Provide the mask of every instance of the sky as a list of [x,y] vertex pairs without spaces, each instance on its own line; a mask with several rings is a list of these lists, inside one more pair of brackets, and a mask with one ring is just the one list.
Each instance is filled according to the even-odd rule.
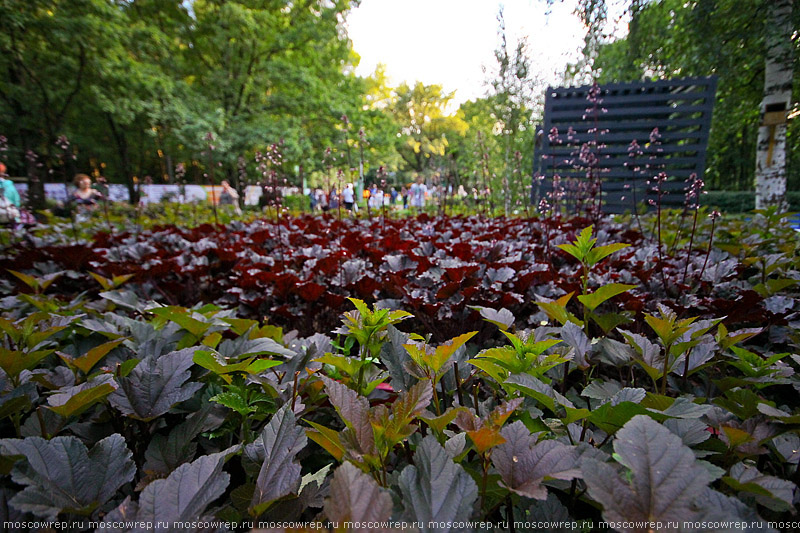
[[550,8],[545,0],[361,0],[360,6],[352,10],[347,19],[348,34],[361,60],[356,70],[358,75],[369,76],[379,62],[385,64],[392,85],[396,86],[405,81],[411,84],[418,80],[426,84],[441,84],[446,92],[455,91],[454,105],[483,96],[486,90],[484,67],[493,68],[495,61],[493,53],[499,43],[497,15],[499,7],[503,3],[509,46],[512,50],[518,38],[526,36],[533,68],[548,85],[559,85],[566,64],[579,59],[585,31],[574,11],[575,0],[556,1]]

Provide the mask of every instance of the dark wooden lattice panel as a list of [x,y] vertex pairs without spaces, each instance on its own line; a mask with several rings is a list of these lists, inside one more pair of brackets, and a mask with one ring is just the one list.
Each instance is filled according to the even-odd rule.
[[[549,88],[546,94],[543,124],[537,129],[531,201],[537,203],[553,191],[554,176],[558,176],[564,196],[562,201],[574,206],[578,199],[586,196],[595,175],[600,177],[603,212],[620,213],[633,209],[634,201],[641,202],[656,198],[647,181],[664,171],[668,177],[662,185],[662,205],[683,206],[686,181],[694,172],[701,178],[705,169],[705,157],[716,89],[716,77],[601,85],[595,103],[589,99],[591,86],[567,88]],[[581,159],[581,146],[589,142],[590,153],[597,157],[593,168]],[[636,140],[643,154],[633,158],[629,155],[631,142]],[[658,142],[650,142],[654,128],[658,128]]]

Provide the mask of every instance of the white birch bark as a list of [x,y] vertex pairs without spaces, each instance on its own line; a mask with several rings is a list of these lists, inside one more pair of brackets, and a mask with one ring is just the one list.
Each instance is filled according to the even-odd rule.
[[772,205],[783,206],[786,189],[786,123],[770,126],[763,125],[763,118],[767,107],[777,104],[784,104],[783,111],[790,110],[793,73],[792,51],[792,0],[766,0],[768,12],[766,24],[766,54],[764,94],[760,109],[762,121],[758,135],[755,178],[756,184],[756,208],[761,209]]

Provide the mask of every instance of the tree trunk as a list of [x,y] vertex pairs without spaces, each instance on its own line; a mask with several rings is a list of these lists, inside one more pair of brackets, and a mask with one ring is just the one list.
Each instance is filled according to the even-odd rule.
[[786,119],[790,104],[792,92],[793,65],[792,32],[792,0],[771,0],[767,2],[768,10],[766,25],[766,54],[764,96],[761,105],[761,122],[758,135],[756,161],[756,208],[760,209],[772,206],[783,207],[786,189],[786,140],[787,126]]
[[129,193],[129,200],[132,205],[138,204],[138,195],[134,183],[127,141],[125,134],[121,127],[117,125],[111,114],[105,114],[117,146],[117,150],[120,160],[120,165]]

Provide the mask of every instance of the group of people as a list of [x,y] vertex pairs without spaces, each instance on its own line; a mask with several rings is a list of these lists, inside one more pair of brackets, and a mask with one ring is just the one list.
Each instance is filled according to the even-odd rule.
[[[380,209],[384,207],[398,207],[401,203],[403,209],[414,208],[420,209],[425,207],[426,201],[429,197],[430,191],[420,177],[416,182],[408,186],[402,186],[399,191],[394,186],[387,190],[380,188],[374,183],[364,189],[362,195],[365,204],[371,209]],[[334,187],[327,193],[321,188],[313,188],[309,194],[312,211],[328,211],[332,209],[337,209],[340,205],[350,212],[358,209],[358,204],[353,183],[348,183],[341,191]]]
[[[402,209],[423,209],[431,197],[447,195],[458,201],[468,203],[470,199],[479,204],[488,191],[479,191],[473,188],[471,197],[462,184],[454,192],[451,185],[447,190],[441,186],[427,187],[422,178],[418,178],[414,183],[400,187],[381,188],[375,183],[365,188],[362,194],[364,203],[369,209],[396,208],[402,205]],[[91,177],[86,174],[76,174],[74,181],[75,189],[70,193],[64,207],[68,210],[74,211],[79,218],[86,218],[105,198],[100,191],[93,187]],[[341,207],[351,212],[358,211],[358,199],[353,183],[348,183],[342,190],[334,188],[327,192],[320,188],[312,189],[309,194],[312,211],[327,211]],[[11,180],[6,179],[6,166],[0,162],[0,224],[13,224],[20,221],[21,209],[20,196]],[[231,205],[240,213],[240,195],[226,179],[220,183],[222,189],[216,196],[217,205]],[[262,202],[270,199],[266,189],[261,198]]]

